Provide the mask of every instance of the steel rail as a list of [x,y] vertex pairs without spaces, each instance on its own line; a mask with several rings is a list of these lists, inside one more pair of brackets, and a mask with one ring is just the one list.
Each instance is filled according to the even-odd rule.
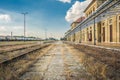
[[11,58],[7,58],[5,61],[5,59],[1,61],[0,60],[0,65],[4,64],[8,64],[14,60],[19,59],[21,57],[25,56],[26,54],[34,52],[46,47],[50,45],[48,44],[46,44],[42,46],[38,46],[33,48],[27,49],[27,51],[23,52],[24,53],[19,52],[19,55],[17,55]]
[[21,50],[26,49],[32,47],[39,46],[41,44],[36,44],[28,46],[15,49],[9,50],[8,52],[8,50],[0,52],[0,54],[4,54],[10,52]]
[[12,46],[21,45],[31,44],[35,44],[33,43],[25,43],[19,44],[15,43],[17,44],[10,44],[4,45],[0,45],[0,47]]

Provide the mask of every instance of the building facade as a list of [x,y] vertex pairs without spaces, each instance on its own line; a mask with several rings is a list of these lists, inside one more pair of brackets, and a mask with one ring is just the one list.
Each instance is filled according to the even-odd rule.
[[85,20],[78,24],[78,25],[67,32],[66,31],[65,38],[69,41],[76,42],[81,43],[79,42],[88,43],[96,44],[99,43],[120,43],[120,0],[93,0],[88,6],[85,10],[84,12],[85,14]]

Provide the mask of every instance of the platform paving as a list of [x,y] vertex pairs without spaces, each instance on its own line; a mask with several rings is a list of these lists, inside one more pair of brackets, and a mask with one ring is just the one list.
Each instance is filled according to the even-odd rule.
[[22,80],[86,80],[85,78],[86,74],[83,67],[82,66],[79,61],[74,55],[73,56],[69,50],[69,47],[65,44],[64,44],[61,42],[57,42],[55,47],[54,47],[49,51],[42,57],[39,58],[36,63],[35,63],[27,70],[28,71],[19,78]]

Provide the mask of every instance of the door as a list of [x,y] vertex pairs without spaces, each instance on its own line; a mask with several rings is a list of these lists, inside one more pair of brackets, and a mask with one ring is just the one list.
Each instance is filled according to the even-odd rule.
[[103,27],[103,42],[105,42],[105,27]]
[[73,36],[73,42],[75,42],[75,33]]
[[110,25],[110,42],[114,41],[113,40],[113,34],[112,29],[112,25]]
[[119,23],[119,43],[120,41],[120,21]]
[[98,23],[98,42],[101,42],[101,23]]
[[89,37],[89,41],[92,41],[92,31],[91,29]]

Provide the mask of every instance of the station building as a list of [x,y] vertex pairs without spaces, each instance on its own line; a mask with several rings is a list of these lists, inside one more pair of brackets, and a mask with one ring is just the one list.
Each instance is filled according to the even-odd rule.
[[[79,43],[83,42],[84,43],[90,43],[94,44],[101,43],[120,43],[120,11],[119,13],[120,9],[120,1],[118,0],[93,0],[84,11],[85,15],[85,19],[81,22],[78,24],[77,22],[77,25],[72,26],[71,29],[70,30],[66,32],[65,37],[68,41],[76,42]],[[73,21],[72,25],[75,23]]]

